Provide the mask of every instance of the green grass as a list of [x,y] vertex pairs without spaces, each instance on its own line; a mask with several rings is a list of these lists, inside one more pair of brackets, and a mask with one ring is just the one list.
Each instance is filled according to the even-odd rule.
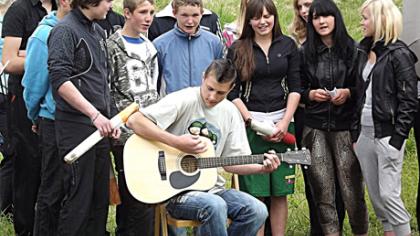
[[[365,0],[335,0],[342,13],[348,30],[350,34],[356,40],[360,40],[362,37],[359,25],[360,25],[361,18],[359,12],[359,8]],[[226,23],[234,21],[239,11],[240,0],[203,0],[205,7],[217,13],[220,19],[222,26]],[[278,10],[281,28],[286,35],[287,33],[287,26],[292,22],[293,14],[292,0],[274,0]],[[156,2],[157,9],[162,9],[170,0],[162,0]],[[122,6],[119,2],[119,0],[116,0],[114,4],[114,9],[121,10]],[[402,0],[394,0],[398,5],[402,7]]]
[[[412,216],[411,224],[413,235],[419,235],[415,215],[418,174],[418,166],[414,141],[411,134],[407,144],[403,170],[402,185],[402,194],[405,205]],[[287,235],[307,235],[309,231],[309,218],[308,209],[305,197],[303,179],[300,169],[297,172],[296,190],[295,194],[289,197],[289,215],[287,229]],[[361,34],[359,24],[361,19],[358,10],[364,0],[336,0],[337,3],[343,14],[346,25],[349,32],[356,40],[361,40]],[[236,17],[239,7],[240,0],[204,0],[205,6],[218,14],[222,24],[233,21]],[[280,21],[283,32],[287,34],[286,30],[292,19],[293,14],[292,7],[292,0],[276,0],[276,4],[279,11]],[[367,195],[366,197],[369,209],[369,235],[373,236],[382,235],[382,227],[377,220]],[[0,235],[14,235],[13,227],[11,223],[11,219],[4,216],[0,216]],[[115,228],[115,207],[110,207],[110,211],[107,228],[109,232],[113,232]],[[122,0],[116,0],[114,3],[114,10],[121,12],[122,6]],[[161,0],[156,3],[158,9],[162,9],[170,0]],[[347,220],[344,227],[344,235],[351,235],[351,230]],[[402,0],[396,0],[397,3],[400,7]]]

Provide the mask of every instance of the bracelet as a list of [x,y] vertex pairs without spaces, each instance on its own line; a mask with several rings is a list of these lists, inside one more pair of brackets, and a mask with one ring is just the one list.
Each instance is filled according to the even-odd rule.
[[99,116],[100,114],[100,112],[97,112],[97,113],[93,119],[91,119],[92,125]]
[[252,126],[251,125],[252,119],[250,116],[245,122],[245,126],[248,127]]

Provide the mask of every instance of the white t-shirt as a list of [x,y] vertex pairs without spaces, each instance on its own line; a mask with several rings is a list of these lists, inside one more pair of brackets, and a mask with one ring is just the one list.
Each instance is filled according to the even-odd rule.
[[[370,81],[365,93],[366,94],[365,101],[362,111],[361,120],[361,125],[366,126],[370,126],[370,127],[374,126],[372,111],[372,84],[373,82],[374,81]],[[370,75],[375,63],[370,63],[368,60],[367,62],[362,73],[362,74],[364,81],[368,80],[368,76]],[[371,80],[374,78],[371,75]]]
[[[214,146],[216,156],[229,156],[250,155],[251,152],[247,138],[244,122],[237,108],[229,101],[225,99],[215,106],[211,108],[207,108],[200,95],[200,87],[193,87],[180,90],[172,93],[163,98],[157,103],[140,110],[144,115],[157,124],[158,127],[176,135],[181,135],[189,133],[194,134],[198,134],[209,137]],[[219,175],[216,185],[210,192],[215,192],[223,188],[225,180]]]

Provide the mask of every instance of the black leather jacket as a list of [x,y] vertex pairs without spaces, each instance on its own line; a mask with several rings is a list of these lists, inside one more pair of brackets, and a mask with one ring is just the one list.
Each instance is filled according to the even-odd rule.
[[[350,130],[352,121],[349,117],[352,118],[355,111],[356,97],[356,72],[354,64],[357,51],[356,43],[353,52],[354,55],[347,60],[339,58],[335,47],[329,48],[323,45],[317,48],[317,63],[308,62],[305,58],[304,49],[301,50],[301,56],[302,60],[301,67],[301,75],[302,87],[301,100],[305,105],[305,126],[326,131],[339,131]],[[337,106],[329,101],[325,102],[318,102],[309,100],[309,94],[310,90],[323,89],[333,90],[335,88],[349,88],[351,96],[344,104]]]
[[388,143],[400,151],[404,141],[408,136],[414,120],[418,105],[417,96],[417,77],[414,65],[417,61],[417,57],[408,48],[402,41],[398,41],[385,46],[383,41],[376,43],[372,50],[376,53],[377,60],[367,80],[363,80],[362,73],[367,61],[368,57],[367,53],[371,47],[372,43],[370,38],[365,38],[360,45],[360,50],[364,53],[360,53],[358,63],[359,87],[361,94],[358,104],[358,112],[355,114],[360,118],[363,106],[365,102],[365,92],[370,82],[372,82],[372,113],[374,125],[375,138],[392,137]]

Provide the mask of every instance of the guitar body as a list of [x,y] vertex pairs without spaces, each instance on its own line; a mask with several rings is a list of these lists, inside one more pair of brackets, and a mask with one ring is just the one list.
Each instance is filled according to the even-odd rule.
[[207,151],[198,155],[184,153],[176,149],[162,143],[147,140],[137,135],[132,135],[127,141],[124,148],[124,169],[126,181],[129,190],[133,197],[142,202],[150,204],[160,203],[184,191],[191,190],[200,190],[205,191],[215,186],[217,179],[217,168],[210,168],[202,169],[198,168],[196,162],[198,158],[214,157],[214,150],[211,141],[205,138],[201,139],[207,143]]

